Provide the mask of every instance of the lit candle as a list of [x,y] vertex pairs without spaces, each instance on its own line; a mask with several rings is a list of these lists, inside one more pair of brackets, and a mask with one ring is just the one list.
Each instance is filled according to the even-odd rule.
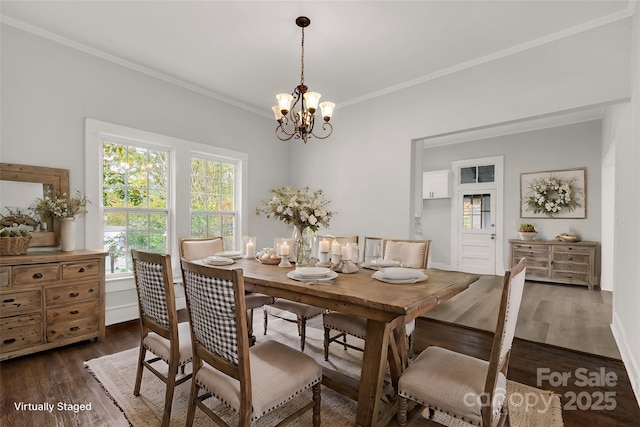
[[286,241],[280,246],[280,255],[283,256],[288,256],[290,253],[290,248]]
[[246,244],[246,257],[249,258],[254,258],[255,256],[255,244],[251,241]]
[[345,261],[350,260],[351,258],[352,251],[350,246],[349,246],[346,245],[341,247],[342,260]]
[[331,251],[332,255],[341,255],[341,246],[339,242],[335,239],[332,244],[331,247]]
[[328,253],[330,250],[330,242],[325,239],[323,239],[323,240],[319,242],[319,252],[324,253]]

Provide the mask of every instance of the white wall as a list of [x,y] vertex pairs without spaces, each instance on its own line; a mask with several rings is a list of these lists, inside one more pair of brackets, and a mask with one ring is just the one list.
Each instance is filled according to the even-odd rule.
[[[116,64],[2,24],[1,53],[1,109],[0,158],[4,162],[70,169],[70,189],[85,192],[84,147],[84,121],[86,117],[143,130],[247,153],[249,157],[249,223],[246,232],[257,236],[258,245],[271,245],[273,236],[283,234],[283,228],[279,223],[255,216],[253,212],[259,201],[267,197],[269,187],[288,183],[288,145],[275,143],[273,135],[274,125],[273,121]],[[109,323],[123,319],[118,313],[137,313],[133,282],[107,282],[107,319]],[[77,247],[84,247],[85,237],[84,218],[80,218]]]
[[620,120],[617,126],[625,126],[625,121],[629,127],[615,130],[623,137],[615,139],[616,170],[615,175],[616,186],[615,205],[616,218],[615,225],[615,260],[614,271],[615,289],[613,297],[613,321],[612,328],[637,399],[640,405],[640,332],[640,317],[637,310],[640,305],[640,254],[640,223],[637,218],[640,207],[640,167],[640,93],[640,10],[636,7],[633,19],[633,43],[630,73],[631,77],[631,98],[628,121]]

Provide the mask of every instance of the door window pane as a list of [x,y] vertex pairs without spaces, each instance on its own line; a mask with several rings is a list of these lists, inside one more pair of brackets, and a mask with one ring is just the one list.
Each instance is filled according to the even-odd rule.
[[463,229],[489,229],[491,226],[490,194],[476,194],[472,195],[465,195],[463,199]]

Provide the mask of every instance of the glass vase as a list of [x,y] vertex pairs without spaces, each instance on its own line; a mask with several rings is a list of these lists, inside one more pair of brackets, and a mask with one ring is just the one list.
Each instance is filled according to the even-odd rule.
[[312,237],[313,233],[309,227],[294,226],[293,237],[293,241],[296,263],[296,267],[310,266],[312,243]]

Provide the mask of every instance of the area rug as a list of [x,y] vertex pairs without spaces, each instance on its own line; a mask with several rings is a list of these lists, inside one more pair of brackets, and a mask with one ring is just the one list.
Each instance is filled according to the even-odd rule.
[[[143,377],[141,391],[138,397],[133,396],[138,348],[132,349],[88,361],[85,365],[124,414],[133,427],[157,426],[161,424],[164,404],[165,384],[145,369]],[[523,396],[536,396],[541,407],[537,408],[525,405],[517,405],[522,402],[513,398],[510,405],[511,425],[517,427],[559,427],[563,426],[559,396],[546,391],[509,381],[508,388],[509,394],[517,393]],[[328,363],[324,360],[323,349],[323,331],[317,328],[308,327],[305,353],[313,357],[321,364],[356,379],[359,377],[362,353],[351,350],[345,351],[339,345],[332,345]],[[353,426],[357,403],[323,386],[322,391],[322,424],[333,427]],[[262,324],[256,320],[254,331],[261,331],[257,337],[258,341],[269,339],[276,340],[298,349],[299,343],[295,324],[279,319],[270,319],[268,335],[261,335]],[[185,423],[190,381],[176,387],[172,406],[171,427],[182,427]],[[291,411],[304,404],[308,397],[302,396],[292,401],[281,411],[276,411],[261,418],[254,425],[258,427],[270,427],[276,424]],[[230,424],[235,424],[236,417],[231,410],[212,399],[208,399],[210,407]],[[435,414],[435,420],[451,427],[466,427],[470,425],[457,419],[449,418],[444,414]],[[199,409],[196,413],[194,426],[204,426],[211,425],[210,421]],[[311,426],[311,415],[309,411],[291,424],[297,426]],[[542,402],[551,402],[546,411]]]

